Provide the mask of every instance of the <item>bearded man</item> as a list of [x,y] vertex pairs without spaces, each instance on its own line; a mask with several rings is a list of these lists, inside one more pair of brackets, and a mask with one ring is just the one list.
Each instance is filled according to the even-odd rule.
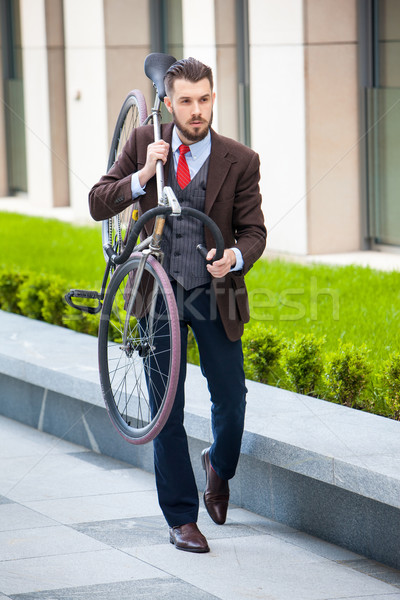
[[157,206],[156,162],[162,160],[165,178],[174,191],[181,206],[190,206],[206,213],[219,226],[226,244],[222,259],[207,265],[195,248],[200,243],[205,243],[208,250],[207,259],[212,259],[215,253],[212,239],[201,223],[179,217],[169,217],[166,222],[162,243],[164,266],[171,280],[179,310],[181,338],[181,359],[179,383],[172,411],[166,424],[154,441],[154,465],[159,503],[169,527],[170,540],[177,549],[192,552],[209,552],[208,542],[197,527],[199,500],[183,422],[188,326],[192,329],[198,345],[202,372],[206,377],[211,398],[211,412],[213,444],[202,452],[201,459],[206,476],[204,500],[207,511],[214,522],[221,525],[226,521],[229,498],[229,480],[234,476],[239,458],[245,417],[246,393],[241,340],[244,324],[250,319],[244,276],[262,254],[265,247],[266,238],[259,186],[259,157],[253,150],[233,140],[218,134],[211,128],[215,95],[211,68],[192,58],[176,61],[168,70],[164,80],[166,93],[165,106],[173,117],[173,122],[161,126],[161,141],[154,142],[152,125],[135,129],[114,166],[92,189],[89,195],[90,214],[97,220],[108,219],[138,200],[141,213]]

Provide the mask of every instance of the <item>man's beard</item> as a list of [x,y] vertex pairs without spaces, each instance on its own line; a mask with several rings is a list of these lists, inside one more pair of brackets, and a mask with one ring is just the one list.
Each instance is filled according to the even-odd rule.
[[[174,111],[173,112],[174,123],[179,131],[183,134],[186,139],[191,142],[198,142],[205,138],[207,135],[211,126],[213,118],[213,112],[211,112],[211,116],[209,121],[201,118],[202,127],[197,133],[193,133],[189,130],[178,120]],[[192,121],[196,122],[201,119],[197,118]],[[188,122],[191,123],[191,121]]]

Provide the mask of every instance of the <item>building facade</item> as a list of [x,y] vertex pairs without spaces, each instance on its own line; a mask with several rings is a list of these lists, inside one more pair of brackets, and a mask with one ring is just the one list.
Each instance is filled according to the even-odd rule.
[[0,208],[44,212],[66,211],[73,220],[88,220],[87,193],[105,170],[110,140],[121,103],[130,89],[140,88],[151,106],[154,92],[143,70],[144,58],[152,51],[168,52],[178,58],[193,55],[214,68],[217,98],[214,122],[215,130],[248,144],[260,154],[263,208],[269,233],[268,247],[273,250],[303,255],[340,252],[374,248],[396,249],[400,248],[400,203],[397,198],[398,156],[397,130],[400,126],[400,2],[391,0],[0,0]]

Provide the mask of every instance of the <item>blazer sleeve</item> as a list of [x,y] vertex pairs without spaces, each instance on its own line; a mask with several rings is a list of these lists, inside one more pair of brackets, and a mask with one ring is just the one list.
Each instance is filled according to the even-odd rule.
[[261,256],[265,248],[267,232],[264,223],[264,218],[261,206],[262,204],[262,199],[259,187],[260,173],[260,163],[258,153],[252,152],[249,159],[244,168],[238,175],[233,208],[232,221],[235,239],[237,248],[241,251],[244,263],[243,268],[244,275]]
[[[134,129],[129,139],[117,160],[106,175],[103,176],[92,188],[89,193],[89,210],[92,218],[98,221],[109,218],[124,210],[133,202],[131,188],[131,175],[139,170],[144,166],[146,157],[147,146],[151,139],[142,141],[138,139],[138,133],[140,129]],[[141,137],[148,138],[147,131],[141,132]],[[141,129],[147,129],[146,126]]]

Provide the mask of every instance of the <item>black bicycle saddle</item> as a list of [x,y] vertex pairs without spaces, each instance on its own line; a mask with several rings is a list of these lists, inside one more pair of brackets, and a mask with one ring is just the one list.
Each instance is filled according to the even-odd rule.
[[170,55],[159,53],[151,53],[146,58],[144,62],[144,70],[146,75],[153,83],[157,91],[157,93],[161,101],[163,101],[166,94],[164,84],[164,76],[170,66],[176,62],[176,58]]

